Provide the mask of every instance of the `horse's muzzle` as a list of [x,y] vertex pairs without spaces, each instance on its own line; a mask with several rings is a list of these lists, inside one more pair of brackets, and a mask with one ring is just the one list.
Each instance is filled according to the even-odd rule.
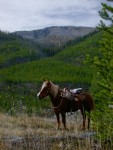
[[41,100],[42,99],[39,95],[38,99]]
[[37,95],[37,98],[40,100],[43,98],[39,95]]

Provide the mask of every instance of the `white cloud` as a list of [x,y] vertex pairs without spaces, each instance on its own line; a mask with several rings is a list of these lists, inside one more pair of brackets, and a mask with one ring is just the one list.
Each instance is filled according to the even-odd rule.
[[3,30],[11,31],[24,30],[32,30],[42,28],[49,26],[59,26],[65,25],[84,26],[96,26],[99,22],[100,18],[99,17],[98,11],[100,10],[101,6],[101,2],[105,2],[107,0],[70,0],[72,1],[66,0],[18,0],[0,0],[0,29]]

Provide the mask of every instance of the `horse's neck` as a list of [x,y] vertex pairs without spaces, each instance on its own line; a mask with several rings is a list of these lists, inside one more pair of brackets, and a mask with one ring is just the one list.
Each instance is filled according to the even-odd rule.
[[58,95],[59,88],[57,87],[59,86],[54,85],[56,84],[51,83],[50,96],[54,98]]
[[51,88],[49,94],[49,96],[54,107],[57,107],[60,103],[61,99],[58,97],[60,97],[60,93],[61,91],[58,86],[57,86],[53,84],[51,84]]

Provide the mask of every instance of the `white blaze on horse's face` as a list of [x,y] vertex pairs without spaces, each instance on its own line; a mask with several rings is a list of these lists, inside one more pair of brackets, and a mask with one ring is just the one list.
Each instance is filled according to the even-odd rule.
[[46,87],[46,83],[44,82],[41,88],[41,89],[37,95],[38,98],[40,94],[44,87]]
[[48,84],[51,82],[45,81],[42,85],[41,89],[37,95],[38,98],[40,99],[46,97],[48,93],[48,86],[49,88]]
[[45,81],[42,85],[41,89],[37,95],[37,97],[39,97],[41,92],[42,90],[43,92],[44,87],[48,86],[47,85]]
[[37,95],[38,98],[40,94],[40,91]]

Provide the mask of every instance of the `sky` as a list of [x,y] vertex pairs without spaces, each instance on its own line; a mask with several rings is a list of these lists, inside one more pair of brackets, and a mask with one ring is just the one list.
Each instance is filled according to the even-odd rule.
[[0,30],[4,31],[8,31],[10,32],[28,30],[26,31],[41,29],[52,26],[81,26],[94,27],[98,25],[100,21],[99,13],[98,12],[101,8],[101,2],[109,3],[109,4],[113,2],[108,2],[105,0],[0,0]]

